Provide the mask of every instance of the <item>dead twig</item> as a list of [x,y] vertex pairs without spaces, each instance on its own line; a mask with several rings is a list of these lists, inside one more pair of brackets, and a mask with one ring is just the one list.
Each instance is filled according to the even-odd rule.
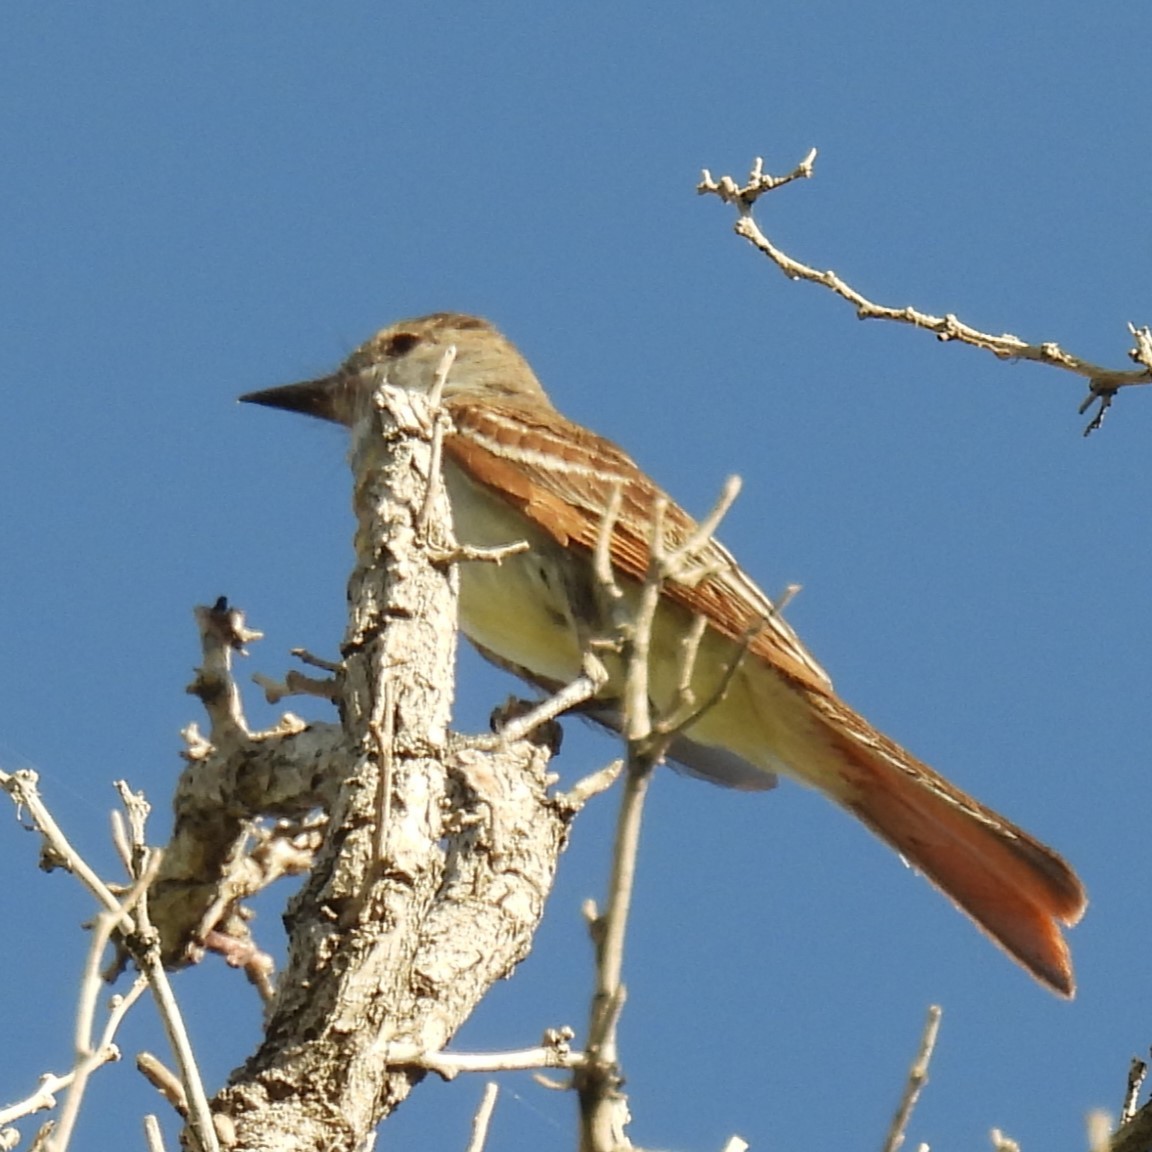
[[773,262],[791,281],[802,280],[821,285],[852,305],[860,319],[879,319],[908,324],[934,333],[940,341],[954,341],[989,351],[1000,359],[1032,361],[1065,370],[1087,380],[1088,393],[1078,409],[1081,416],[1095,404],[1096,410],[1084,431],[1085,436],[1098,429],[1121,388],[1152,384],[1152,328],[1127,324],[1135,346],[1127,352],[1130,359],[1141,367],[1135,370],[1122,370],[1095,364],[1068,351],[1055,342],[1030,343],[1008,333],[996,335],[978,330],[952,314],[936,316],[911,307],[898,308],[873,302],[831,270],[819,270],[788,255],[768,238],[752,217],[752,207],[760,196],[794,180],[811,176],[816,152],[814,148],[795,170],[782,178],[763,173],[763,160],[757,157],[747,182],[742,186],[727,175],[715,180],[706,168],[697,187],[698,194],[712,194],[737,207],[739,214],[734,230]]
[[881,1152],[897,1152],[904,1142],[907,1126],[920,1095],[927,1082],[929,1066],[938,1035],[942,1009],[935,1004],[929,1007],[917,1054],[910,1068],[902,1097],[893,1118]]

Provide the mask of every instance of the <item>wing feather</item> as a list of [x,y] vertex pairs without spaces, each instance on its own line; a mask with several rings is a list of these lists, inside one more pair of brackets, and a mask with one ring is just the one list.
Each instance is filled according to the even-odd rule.
[[[638,582],[647,574],[652,504],[659,495],[667,500],[665,523],[669,545],[685,542],[696,529],[696,522],[656,486],[617,445],[565,419],[553,410],[486,398],[482,405],[458,396],[445,401],[456,430],[445,438],[444,452],[474,480],[507,501],[564,547],[573,547],[590,556],[596,545],[604,510],[618,485],[621,493],[621,510],[610,541],[611,560],[615,571]],[[712,540],[699,551],[698,562],[715,572],[692,585],[670,581],[666,594],[689,611],[705,617],[714,629],[738,643],[749,637],[749,649],[790,680],[819,693],[831,693],[831,681],[767,597],[739,568],[730,552]]]

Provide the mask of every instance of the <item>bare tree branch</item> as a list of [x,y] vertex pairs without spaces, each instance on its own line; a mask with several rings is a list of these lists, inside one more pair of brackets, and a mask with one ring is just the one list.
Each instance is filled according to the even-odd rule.
[[751,210],[759,197],[794,180],[811,177],[816,153],[814,148],[796,170],[784,177],[773,177],[763,172],[763,159],[757,158],[746,184],[740,185],[728,175],[715,180],[705,168],[696,190],[701,194],[711,194],[736,207],[740,215],[733,229],[772,261],[791,280],[802,280],[822,285],[852,305],[860,319],[881,319],[907,324],[933,332],[940,341],[955,341],[988,351],[1002,359],[1027,360],[1062,369],[1087,380],[1089,392],[1078,410],[1082,414],[1095,404],[1098,408],[1084,431],[1085,436],[1098,428],[1121,388],[1152,383],[1152,329],[1127,324],[1135,343],[1127,356],[1141,367],[1136,370],[1121,370],[1098,365],[1067,351],[1055,342],[1030,343],[1010,334],[993,335],[970,326],[953,315],[935,316],[909,306],[901,308],[875,303],[830,270],[824,272],[795,259],[776,246],[754,221]]
[[[527,951],[550,885],[571,810],[546,795],[548,750],[525,742],[487,750],[448,737],[455,635],[454,572],[438,562],[437,551],[452,551],[445,495],[438,489],[426,503],[433,422],[423,398],[383,387],[374,411],[353,430],[357,563],[349,587],[350,619],[344,642],[340,730],[318,725],[249,736],[237,708],[214,716],[211,740],[195,746],[188,774],[239,783],[245,771],[296,779],[297,789],[278,793],[285,807],[311,799],[328,810],[328,828],[305,885],[285,914],[290,936],[288,959],[260,1047],[212,1104],[228,1120],[234,1149],[353,1149],[409,1093],[494,979],[506,976]],[[239,810],[228,839],[217,835],[213,855],[220,859],[244,832]],[[215,688],[222,698],[231,696],[226,677]],[[381,740],[392,732],[390,757],[381,752]],[[188,870],[173,880],[193,882]],[[378,827],[390,813],[385,836]]]

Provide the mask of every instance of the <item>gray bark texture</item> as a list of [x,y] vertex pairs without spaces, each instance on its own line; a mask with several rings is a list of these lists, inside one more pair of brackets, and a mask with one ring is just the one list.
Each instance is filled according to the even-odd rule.
[[[548,748],[530,741],[488,750],[449,734],[456,640],[455,568],[442,557],[453,546],[447,498],[437,476],[429,485],[435,419],[423,398],[382,387],[374,410],[353,429],[352,453],[357,560],[348,588],[349,616],[335,692],[342,725],[285,726],[267,733],[248,733],[230,682],[219,685],[205,667],[196,686],[212,717],[212,732],[191,761],[178,790],[176,830],[150,901],[169,963],[179,964],[190,935],[202,942],[210,929],[248,936],[235,898],[245,894],[243,881],[221,896],[220,874],[235,876],[245,822],[264,814],[297,814],[318,805],[328,812],[327,828],[303,887],[287,909],[288,959],[269,1009],[264,1041],[210,1104],[222,1146],[241,1152],[332,1152],[357,1148],[427,1073],[410,1053],[435,1053],[444,1047],[493,982],[509,975],[530,949],[566,835],[572,807],[548,794]],[[390,1064],[390,1051],[404,1054],[405,1064]],[[214,899],[218,916],[203,919]]]

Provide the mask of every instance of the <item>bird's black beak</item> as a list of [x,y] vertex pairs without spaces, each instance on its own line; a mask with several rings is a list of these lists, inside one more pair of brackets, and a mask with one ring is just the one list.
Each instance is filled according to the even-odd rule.
[[332,422],[343,423],[342,415],[339,411],[339,401],[343,391],[341,378],[337,375],[248,393],[239,396],[239,401],[285,410]]

